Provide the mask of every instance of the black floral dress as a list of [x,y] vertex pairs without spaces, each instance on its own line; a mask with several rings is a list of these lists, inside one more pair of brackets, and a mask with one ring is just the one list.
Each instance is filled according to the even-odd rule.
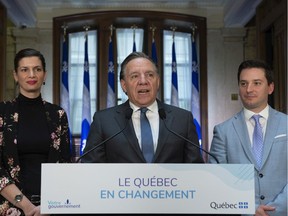
[[[29,137],[36,138],[32,136],[26,137],[21,133],[18,130],[27,126],[23,125],[19,125],[19,112],[21,109],[21,100],[26,99],[21,93],[18,97],[11,101],[5,101],[0,103],[0,191],[8,185],[11,184],[16,184],[20,190],[23,190],[23,184],[27,186],[27,182],[21,182],[24,178],[22,177],[21,168],[23,165],[27,166],[27,163],[23,164],[22,155],[18,138],[25,137],[27,143],[29,143]],[[46,145],[44,153],[45,160],[41,159],[36,162],[39,163],[46,161],[48,163],[67,163],[71,162],[69,127],[66,113],[62,108],[54,104],[52,104],[43,100],[41,96],[35,101],[38,101],[38,107],[40,102],[42,107],[43,121],[47,121],[46,129],[49,131],[44,133],[47,140],[45,141]],[[11,208],[15,208],[13,205],[1,196],[0,197],[0,215],[7,215],[7,210],[11,211]],[[32,132],[39,136],[38,133],[43,133],[43,131],[36,130]],[[41,170],[35,170],[33,171],[39,173]],[[32,123],[37,125],[37,120]],[[37,184],[40,185],[39,178]],[[22,145],[22,149],[26,149]],[[40,163],[37,167],[41,167]],[[31,171],[31,167],[29,171]]]

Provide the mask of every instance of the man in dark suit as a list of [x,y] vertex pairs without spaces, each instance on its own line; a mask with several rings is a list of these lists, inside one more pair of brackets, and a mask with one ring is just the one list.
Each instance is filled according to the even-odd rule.
[[[199,148],[199,144],[197,135],[191,112],[180,108],[165,104],[156,99],[160,83],[160,78],[157,68],[152,59],[143,53],[137,52],[133,52],[124,60],[121,66],[120,79],[122,88],[129,98],[126,102],[120,105],[96,112],[94,115],[84,152],[84,154],[103,141],[121,131],[121,132],[111,139],[90,152],[82,158],[81,162],[88,163],[98,162],[101,163],[145,163],[147,162],[142,152],[142,145],[141,137],[148,135],[146,134],[141,134],[140,112],[140,108],[145,107],[149,109],[146,113],[151,127],[153,140],[153,150],[151,163],[204,163]],[[172,133],[171,130],[186,138],[184,139]],[[191,142],[184,141],[186,139],[190,140]]]

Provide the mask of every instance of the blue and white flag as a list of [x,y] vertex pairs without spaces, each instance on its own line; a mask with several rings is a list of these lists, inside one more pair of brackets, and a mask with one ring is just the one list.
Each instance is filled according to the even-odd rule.
[[158,63],[157,53],[156,44],[154,39],[153,37],[152,46],[152,56],[151,57],[157,67]]
[[80,152],[80,156],[81,156],[86,145],[86,142],[90,128],[91,119],[91,115],[90,96],[90,89],[89,70],[88,50],[88,44],[87,46],[88,40],[88,36],[86,31],[85,40],[85,45],[84,70],[83,89],[82,109],[82,120],[81,135]]
[[194,119],[194,123],[195,123],[198,136],[200,145],[201,145],[202,136],[201,133],[201,129],[200,110],[200,106],[199,87],[199,72],[198,74],[199,67],[198,63],[197,56],[196,44],[194,38],[192,38],[192,93],[191,102],[192,112]]
[[136,45],[135,40],[134,38],[133,45],[133,50],[131,51],[136,52]]
[[113,45],[111,37],[110,36],[109,48],[108,73],[108,81],[107,98],[107,108],[112,107],[116,105],[115,94],[115,83],[114,78],[115,80],[114,66],[113,49]]
[[175,49],[175,44],[173,39],[172,50],[172,75],[171,96],[171,105],[178,106],[179,106],[178,93],[178,87],[177,70],[176,56]]
[[[68,62],[68,43],[66,39],[66,35],[64,35],[62,47],[62,62],[61,75],[60,100],[60,105],[65,111],[67,115],[68,121],[69,126],[70,124],[70,104],[69,89]],[[69,129],[70,147],[71,152],[74,156],[74,149],[72,143],[72,135],[70,130]]]
[[70,114],[70,110],[69,93],[68,68],[68,44],[66,39],[64,35],[64,37],[62,47],[62,56],[61,81],[61,85],[60,92],[61,90],[60,101],[60,106],[66,111],[68,119],[68,123],[69,122]]

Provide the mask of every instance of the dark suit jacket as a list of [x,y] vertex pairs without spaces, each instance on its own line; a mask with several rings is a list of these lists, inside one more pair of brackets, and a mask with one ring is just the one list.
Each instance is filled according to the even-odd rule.
[[[81,162],[116,163],[145,163],[133,126],[132,120],[130,119],[126,128],[119,134],[112,139],[106,142],[82,158]],[[159,135],[157,147],[154,157],[153,163],[204,163],[199,149],[188,142],[178,137],[167,130],[162,119],[160,119],[159,126]],[[93,120],[87,140],[86,146],[84,150],[84,154],[99,143],[123,129],[127,123],[127,119],[125,117],[125,110],[130,109],[129,100],[124,103],[111,108],[99,111],[94,114]],[[166,123],[167,127],[199,146],[198,137],[196,131],[191,112],[169,105],[157,101],[159,109],[164,108],[166,115]]]

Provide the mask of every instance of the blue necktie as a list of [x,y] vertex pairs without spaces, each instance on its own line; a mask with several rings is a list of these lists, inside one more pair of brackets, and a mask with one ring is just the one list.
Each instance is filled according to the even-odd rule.
[[255,123],[253,135],[253,144],[252,149],[258,168],[262,167],[261,166],[262,161],[263,145],[263,137],[262,128],[260,124],[259,120],[261,116],[259,115],[253,115],[252,118],[254,119]]
[[144,107],[142,108],[140,108],[141,113],[140,117],[141,129],[141,138],[142,152],[147,163],[151,163],[154,155],[154,147],[152,135],[151,128],[149,121],[147,118],[146,113],[148,109],[149,108]]

